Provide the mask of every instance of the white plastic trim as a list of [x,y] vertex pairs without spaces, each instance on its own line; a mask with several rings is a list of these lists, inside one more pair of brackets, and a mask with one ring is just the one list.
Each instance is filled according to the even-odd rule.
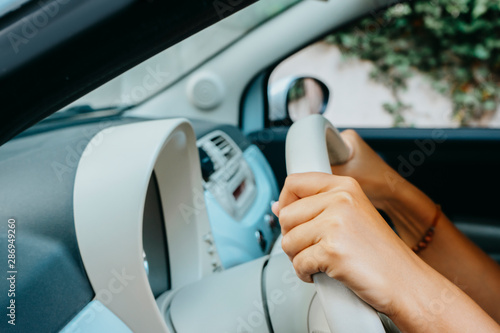
[[274,83],[268,87],[268,93],[269,115],[269,119],[273,121],[285,119],[288,115],[288,95],[291,85],[300,77],[294,76],[288,76]]
[[295,273],[293,266],[287,255],[283,253],[271,255],[264,276],[266,289],[265,292],[271,323],[275,333],[313,333],[312,328],[318,328],[314,321],[310,322],[309,308],[316,292],[312,284],[305,283],[299,279]]
[[97,134],[86,147],[78,166],[74,191],[74,213],[77,238],[84,265],[98,301],[107,307],[135,332],[169,332],[153,296],[145,271],[143,263],[142,223],[146,193],[150,178],[154,170],[157,178],[165,221],[169,253],[172,288],[178,288],[211,273],[219,263],[217,252],[207,251],[212,241],[204,201],[196,139],[191,125],[184,119],[172,119],[136,123],[108,128]]
[[258,333],[270,333],[266,318],[266,313],[262,291],[262,271],[268,258],[266,256],[261,258],[242,264],[212,275],[179,290],[173,297],[170,307],[170,317],[177,333],[231,333],[235,332]]
[[[317,171],[331,174],[330,164],[341,164],[349,158],[349,150],[343,141],[338,132],[328,120],[320,115],[312,115],[298,121],[292,125],[287,135],[286,144],[286,165],[288,174]],[[331,331],[337,333],[367,333],[372,332],[381,333],[385,331],[376,311],[340,282],[331,278],[324,273],[313,274],[313,279]]]

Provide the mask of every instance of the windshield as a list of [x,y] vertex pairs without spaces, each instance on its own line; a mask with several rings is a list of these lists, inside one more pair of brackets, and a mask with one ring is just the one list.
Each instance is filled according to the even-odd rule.
[[[138,104],[159,92],[186,75],[257,26],[267,20],[277,15],[300,0],[262,0],[207,28],[151,58],[71,104],[67,108],[82,105],[87,105],[95,109],[119,106],[124,107]],[[221,15],[229,14],[229,9],[220,8]]]

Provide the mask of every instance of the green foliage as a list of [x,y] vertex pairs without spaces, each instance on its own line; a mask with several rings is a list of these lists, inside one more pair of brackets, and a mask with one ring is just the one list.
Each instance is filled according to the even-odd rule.
[[374,13],[326,37],[327,42],[337,45],[346,56],[353,56],[373,62],[375,67],[371,74],[373,79],[389,87],[397,103],[384,105],[384,109],[394,116],[394,126],[405,126],[404,111],[412,107],[401,102],[400,92],[406,89],[407,79],[414,75],[416,70],[422,73],[430,80],[432,87],[442,94],[450,97],[453,103],[453,117],[463,126],[471,126],[478,121],[493,116],[500,103],[500,0],[415,0],[394,5],[386,10]]

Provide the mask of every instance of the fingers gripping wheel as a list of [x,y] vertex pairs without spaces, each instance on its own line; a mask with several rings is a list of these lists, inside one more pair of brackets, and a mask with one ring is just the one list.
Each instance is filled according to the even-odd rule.
[[[331,174],[330,165],[341,164],[349,158],[350,151],[344,142],[339,133],[327,119],[320,115],[311,115],[293,124],[288,132],[286,140],[286,165],[288,174],[311,172],[322,172]],[[375,332],[386,332],[375,310],[357,296],[340,282],[331,278],[324,273],[318,273],[313,276],[314,283],[325,312],[330,329],[332,333]]]

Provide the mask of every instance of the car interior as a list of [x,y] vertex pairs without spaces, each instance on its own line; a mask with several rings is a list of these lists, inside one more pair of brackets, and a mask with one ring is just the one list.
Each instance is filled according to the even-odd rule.
[[[322,114],[337,93],[315,75],[294,74],[279,82],[271,81],[274,70],[289,58],[341,28],[393,6],[393,0],[312,1],[282,0],[194,1],[170,2],[133,0],[72,2],[67,0],[12,1],[0,9],[0,81],[3,106],[0,110],[0,246],[4,275],[15,276],[15,283],[4,278],[0,284],[2,309],[8,309],[15,299],[14,317],[2,313],[0,332],[350,332],[363,323],[371,328],[365,332],[399,332],[386,316],[355,305],[349,290],[338,300],[346,309],[337,313],[338,329],[314,286],[299,280],[288,257],[281,251],[279,219],[270,211],[290,171],[288,151],[306,145],[296,164],[307,158],[312,136],[325,143],[325,128],[301,127],[291,108]],[[500,131],[494,128],[392,127],[352,127],[392,167],[436,201],[454,224],[484,251],[500,264],[500,224],[495,193],[500,184]],[[15,229],[15,237],[7,238],[7,229]],[[352,86],[353,98],[362,98]],[[3,258],[14,260],[10,269]],[[295,128],[293,144],[290,127]]]

